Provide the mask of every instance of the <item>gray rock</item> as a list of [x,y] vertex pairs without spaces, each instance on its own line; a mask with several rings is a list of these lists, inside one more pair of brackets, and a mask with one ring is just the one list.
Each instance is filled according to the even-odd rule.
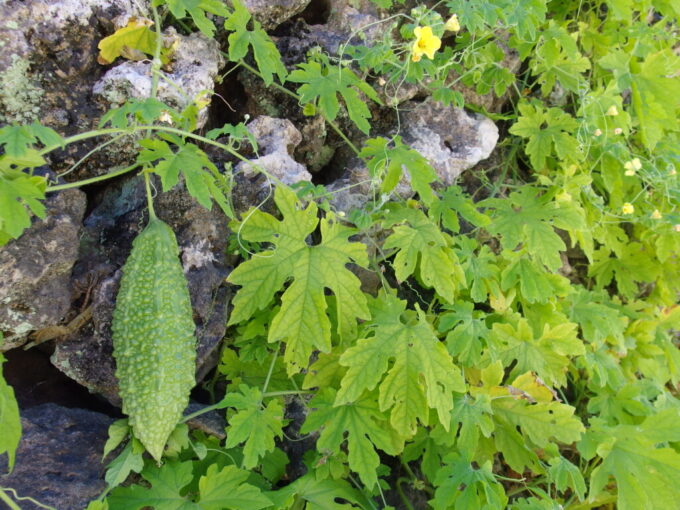
[[[12,488],[22,497],[31,497],[43,504],[62,510],[81,510],[86,507],[89,501],[97,497],[106,487],[103,476],[105,466],[100,460],[108,434],[108,428],[114,420],[103,414],[85,410],[64,408],[55,404],[43,404],[21,412],[23,432],[17,453],[14,471],[10,475],[2,477],[1,486]],[[41,508],[26,501],[21,501],[22,510],[36,510]],[[0,458],[0,472],[6,471],[6,466]]]
[[[194,430],[199,430],[209,435],[216,437],[221,440],[226,438],[225,427],[226,424],[225,419],[218,411],[213,410],[199,415],[187,421],[187,425]],[[202,410],[208,406],[191,401],[184,413],[185,416]]]
[[[400,133],[405,143],[421,153],[434,168],[443,184],[447,186],[453,184],[461,173],[490,156],[498,140],[498,129],[490,119],[478,114],[471,114],[462,109],[444,106],[429,98],[421,103],[410,102],[404,104],[401,120],[402,129]],[[341,178],[327,186],[333,194],[332,203],[337,210],[347,212],[352,209],[361,207],[374,195],[378,194],[379,183],[372,180],[365,165],[355,158],[350,163]],[[394,192],[399,197],[408,198],[414,194],[409,184],[408,169],[404,169],[404,173]]]
[[402,115],[403,138],[406,143],[426,157],[445,185],[451,185],[463,171],[472,167],[489,156],[495,147],[499,137],[498,128],[490,119],[478,114],[471,114],[460,108],[446,107],[429,98],[421,103],[406,103],[405,111]]
[[243,172],[246,176],[258,174],[260,167],[273,177],[288,185],[301,181],[311,181],[311,175],[304,166],[293,159],[291,155],[295,148],[302,142],[302,135],[288,119],[279,119],[266,116],[259,116],[246,126],[256,139],[258,144],[258,155],[248,163],[240,162],[236,167],[236,172]]
[[245,4],[247,8],[256,20],[260,22],[265,30],[270,30],[277,27],[278,25],[303,11],[311,1],[309,0],[245,0]]
[[[128,256],[133,239],[146,224],[145,215],[146,203],[143,181],[138,178],[130,178],[108,188],[100,198],[100,203],[86,219],[79,260],[73,272],[74,287],[82,289],[82,295],[73,297],[80,300],[91,298],[92,321],[66,339],[57,343],[52,359],[53,364],[68,376],[93,392],[101,394],[114,404],[119,404],[111,339],[110,325],[121,273],[120,269]],[[216,365],[219,346],[226,329],[226,310],[231,293],[224,281],[229,272],[225,258],[227,233],[226,219],[218,207],[209,212],[188,195],[182,185],[170,191],[159,195],[154,202],[157,215],[171,226],[176,234],[192,301],[197,340],[197,381]]]
[[[96,128],[104,109],[90,99],[92,86],[107,69],[97,62],[97,43],[113,31],[111,20],[120,15],[133,15],[141,3],[135,0],[9,0],[0,3],[0,106],[0,123],[25,123],[39,120],[43,124],[53,128],[65,136]],[[82,178],[104,173],[112,166],[128,162],[121,157],[129,157],[122,152],[103,150],[91,156],[72,176]],[[71,145],[64,150],[51,154],[52,169],[60,171],[77,161],[102,140],[92,139]]]
[[[172,72],[165,72],[158,82],[158,99],[180,110],[187,106],[202,93],[209,97],[214,88],[214,81],[224,63],[217,41],[209,39],[200,33],[194,33],[189,36],[169,35],[178,39],[177,47],[172,56]],[[136,62],[132,61],[125,61],[109,70],[101,79],[94,84],[93,93],[113,107],[119,106],[130,98],[143,99],[149,97],[152,84],[151,63],[147,61]],[[207,108],[203,107],[199,113],[198,127],[202,127],[207,119]]]
[[43,220],[38,220],[19,238],[0,248],[0,330],[5,331],[5,341],[0,347],[0,351],[23,345],[29,332],[59,324],[70,309],[71,301],[71,271],[78,254],[80,226],[86,205],[85,194],[77,190],[68,190],[54,195],[47,200],[47,217]]
[[326,25],[328,29],[333,32],[346,34],[349,42],[353,44],[370,44],[382,38],[385,34],[389,33],[392,23],[388,22],[382,23],[378,8],[368,0],[336,0],[331,3],[331,11]]

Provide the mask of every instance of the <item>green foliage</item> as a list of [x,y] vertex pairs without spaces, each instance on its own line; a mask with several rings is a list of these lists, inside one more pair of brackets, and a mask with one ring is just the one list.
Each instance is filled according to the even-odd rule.
[[[12,387],[7,384],[2,374],[2,366],[6,360],[0,352],[0,428],[3,432],[0,441],[0,454],[8,454],[8,468],[10,472],[13,469],[15,461],[15,453],[18,446],[22,430],[18,407]],[[3,339],[0,333],[0,346],[2,345]]]
[[549,157],[555,155],[562,160],[568,160],[577,158],[579,151],[578,141],[571,135],[579,124],[570,115],[559,108],[553,108],[545,109],[540,105],[524,102],[518,106],[520,116],[517,122],[511,127],[510,133],[529,139],[525,149],[533,167],[540,171],[544,168]]
[[245,57],[250,46],[253,50],[253,54],[265,85],[272,85],[275,74],[282,83],[286,79],[287,71],[282,61],[278,49],[257,21],[252,20],[253,29],[249,31],[248,26],[251,21],[252,17],[241,0],[232,0],[234,10],[226,19],[224,25],[225,29],[232,32],[229,36],[229,59],[236,63]]
[[178,184],[180,172],[183,177],[188,192],[202,205],[207,209],[211,209],[213,199],[228,217],[233,217],[233,212],[224,188],[229,185],[217,168],[197,145],[190,143],[186,143],[175,137],[169,138],[178,148],[176,153],[166,141],[155,139],[140,141],[141,150],[136,162],[143,164],[154,163],[153,172],[160,176],[163,190],[168,191]]
[[398,211],[388,217],[386,225],[392,227],[393,233],[385,240],[383,249],[397,252],[393,264],[396,278],[401,282],[417,272],[419,281],[425,288],[434,288],[445,301],[451,303],[458,287],[465,287],[465,277],[455,253],[450,247],[451,242],[447,237],[422,211],[410,209]]
[[109,510],[137,510],[144,508],[183,510],[258,510],[270,506],[271,502],[258,488],[246,482],[249,473],[231,465],[220,469],[215,465],[210,466],[198,482],[198,491],[187,493],[186,488],[194,479],[192,462],[170,461],[161,467],[148,463],[142,472],[142,476],[151,486],[147,488],[141,485],[135,485],[114,489],[108,499]]
[[321,53],[315,59],[299,64],[299,68],[290,73],[288,80],[292,82],[304,84],[297,89],[302,103],[313,103],[327,119],[333,121],[337,116],[340,108],[340,104],[337,96],[341,96],[347,109],[348,116],[363,133],[368,134],[370,130],[370,125],[368,121],[372,116],[365,102],[361,99],[360,92],[364,94],[375,102],[380,103],[377,93],[371,86],[361,79],[350,69],[331,65],[328,58]]
[[403,446],[403,442],[386,427],[387,416],[377,410],[377,405],[373,397],[365,397],[345,405],[335,406],[336,394],[335,390],[320,391],[309,404],[313,411],[307,418],[300,432],[305,433],[317,430],[322,430],[317,443],[317,450],[328,451],[334,454],[340,453],[342,444],[347,440],[348,462],[351,469],[357,472],[363,483],[370,489],[377,483],[377,474],[380,461],[376,447],[392,455],[398,454]]
[[[465,392],[465,385],[459,369],[453,364],[449,354],[436,337],[423,312],[406,311],[406,302],[386,296],[375,304],[372,321],[369,330],[374,334],[358,340],[355,346],[347,349],[340,359],[340,363],[350,368],[343,378],[336,399],[338,405],[355,401],[367,390],[371,390],[378,386],[379,392],[378,404],[381,411],[391,409],[390,422],[394,429],[405,438],[415,435],[418,421],[426,425],[429,421],[429,408],[436,410],[440,421],[448,428],[448,415],[452,407],[451,392]],[[394,363],[388,368],[389,359],[394,359]]]
[[382,192],[390,193],[402,179],[403,169],[407,169],[411,187],[417,192],[424,203],[430,205],[435,197],[430,186],[437,178],[435,171],[423,156],[403,143],[401,137],[397,136],[391,141],[381,137],[367,140],[360,154],[367,161],[367,166],[372,177],[380,179]]
[[206,16],[206,13],[222,16],[227,16],[229,12],[224,2],[217,0],[152,0],[155,6],[166,4],[174,17],[180,19],[189,15],[199,30],[205,35],[209,37],[213,36],[216,28],[211,19]]
[[[234,308],[228,323],[235,324],[250,318],[258,310],[269,306],[275,295],[291,279],[281,298],[281,308],[272,321],[268,335],[269,342],[284,340],[286,344],[285,360],[290,374],[296,373],[307,367],[313,348],[329,353],[331,345],[331,322],[326,311],[329,306],[323,289],[331,289],[335,296],[335,316],[337,332],[341,337],[349,337],[356,328],[356,318],[369,319],[366,299],[359,289],[360,283],[356,276],[344,266],[351,262],[364,266],[368,263],[364,245],[346,240],[353,232],[331,217],[318,221],[316,204],[311,203],[304,209],[300,208],[293,192],[278,186],[274,201],[283,214],[282,222],[258,210],[252,211],[240,228],[240,234],[246,241],[271,243],[275,248],[258,255],[243,263],[230,274],[229,281],[241,287],[234,299]],[[319,226],[321,231],[321,243],[311,247],[305,239]]]
[[265,407],[262,403],[262,393],[257,389],[242,385],[239,389],[239,393],[233,392],[226,396],[222,402],[224,406],[236,408],[237,412],[231,415],[229,422],[230,424],[226,431],[228,439],[225,446],[229,448],[245,442],[243,450],[243,465],[246,469],[250,469],[257,465],[259,459],[274,449],[274,439],[282,436],[283,416],[283,409],[279,400],[271,400]]
[[[333,188],[314,183],[276,187],[271,201],[245,212],[233,223],[228,254],[241,258],[227,281],[238,286],[217,371],[205,387],[215,403],[206,410],[225,409],[225,440],[190,431],[177,412],[163,422],[163,444],[151,451],[158,460],[167,438],[163,466],[144,459],[144,451],[134,419],[113,424],[104,454],[116,454],[105,474],[109,489],[90,509],[164,508],[381,509],[400,498],[405,507],[443,509],[575,510],[616,505],[620,509],[671,508],[680,497],[675,479],[680,475],[677,386],[680,382],[679,232],[680,98],[676,45],[680,10],[669,0],[579,2],[448,0],[433,8],[422,2],[406,13],[403,2],[373,0],[385,15],[374,27],[361,27],[333,56],[316,47],[288,73],[275,43],[239,0],[155,0],[165,21],[212,36],[219,15],[228,34],[217,37],[231,62],[298,101],[304,116],[321,116],[366,166],[367,203],[359,209],[336,211]],[[19,235],[43,209],[42,198],[56,187],[35,174],[53,149],[93,136],[130,136],[140,145],[136,164],[90,182],[138,169],[159,176],[163,191],[182,185],[207,209],[214,200],[231,219],[231,164],[221,168],[209,159],[208,145],[240,160],[240,144],[257,145],[243,124],[216,126],[204,136],[195,134],[200,99],[180,113],[152,97],[128,102],[102,116],[101,130],[64,139],[38,124],[0,127],[0,244]],[[395,108],[416,89],[418,96],[486,113],[498,124],[503,137],[491,162],[463,175],[456,186],[444,187],[429,161],[403,141],[397,128],[366,139],[376,115],[392,118],[383,103]],[[155,52],[159,38],[144,21],[127,43],[122,32],[102,44],[112,53],[134,58]],[[149,256],[142,279],[179,285],[179,270]],[[415,50],[417,27],[429,27],[442,44],[431,57]],[[169,376],[157,348],[142,355],[141,372]],[[149,385],[135,382],[129,394],[141,407],[159,396]],[[144,318],[162,329],[175,321],[156,309]],[[360,44],[362,28],[378,30],[370,45]],[[130,296],[141,311],[148,284]],[[177,354],[188,374],[192,353]],[[344,112],[356,128],[343,134]],[[12,455],[16,438],[0,447]],[[302,452],[307,474],[298,476]]]

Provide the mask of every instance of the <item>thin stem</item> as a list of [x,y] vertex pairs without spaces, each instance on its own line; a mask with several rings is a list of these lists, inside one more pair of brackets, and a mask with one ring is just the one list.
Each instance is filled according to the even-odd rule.
[[408,500],[401,487],[401,486],[405,481],[406,483],[411,482],[407,478],[402,477],[397,480],[396,485],[397,491],[399,496],[407,510],[415,510],[411,503]]
[[131,133],[135,131],[135,129],[109,128],[102,129],[80,133],[64,139],[60,143],[51,145],[44,148],[38,152],[39,156],[43,156],[57,149],[65,147],[67,145],[96,137],[110,134],[114,135],[127,132]]
[[618,496],[616,495],[607,494],[591,502],[587,501],[576,505],[568,506],[566,510],[588,510],[609,504],[617,502]]
[[152,99],[156,98],[158,89],[159,73],[161,66],[162,32],[160,19],[157,8],[153,2],[151,2],[151,6],[157,35],[154,51],[154,56],[151,69],[152,73],[152,83],[150,95]]
[[[205,137],[179,129],[167,126],[151,125],[142,125],[125,128],[109,128],[80,134],[63,140],[62,144],[50,146],[45,148],[38,153],[44,155],[63,146],[98,136],[105,135],[114,135],[122,133],[131,134],[135,132],[145,130],[167,132],[194,139],[203,143],[217,147],[227,152],[238,159],[251,165],[268,178],[280,184],[280,180],[258,165],[247,159],[231,147]],[[51,187],[46,191],[55,191],[63,189],[67,189],[111,178],[131,170],[131,166],[126,169],[82,181],[65,185]]]
[[0,488],[0,500],[4,502],[9,506],[11,510],[21,510],[21,508],[5,493],[5,489],[4,488]]
[[180,423],[185,423],[203,414],[216,410],[221,409],[225,407],[220,401],[218,403],[205,407],[193,413],[187,415],[183,417],[180,421]]
[[145,170],[144,175],[147,200],[149,212],[149,220],[153,220],[157,219],[154,208],[153,203],[153,197],[151,189],[150,176],[150,172]]
[[262,394],[263,398],[273,397],[278,396],[299,395],[310,394],[314,393],[313,391],[295,390],[291,390],[287,391],[283,391],[267,392]]
[[280,345],[278,342],[276,348],[274,352],[268,371],[267,375],[264,382],[262,390],[262,396],[260,400],[260,405],[262,405],[262,400],[264,399],[275,365],[279,353]]
[[123,168],[103,175],[94,177],[76,182],[53,186],[49,186],[46,188],[46,192],[55,192],[87,185],[113,178],[122,175],[131,171],[138,167],[138,163]]
[[9,498],[6,493],[10,492],[17,501],[28,501],[37,506],[49,510],[56,510],[55,508],[45,504],[41,503],[33,498],[29,497],[22,497],[18,495],[15,489],[11,488],[6,488],[0,487],[0,499],[2,499],[10,505],[13,510],[15,509],[21,510],[20,506],[14,506],[17,504]]
[[93,154],[118,141],[126,136],[124,133],[122,133],[98,145],[91,150],[82,157],[66,171],[58,175],[58,177],[62,178],[76,170],[83,162]]

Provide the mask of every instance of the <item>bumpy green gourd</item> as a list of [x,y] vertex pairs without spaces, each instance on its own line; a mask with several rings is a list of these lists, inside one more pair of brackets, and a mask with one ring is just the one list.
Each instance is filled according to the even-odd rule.
[[189,392],[195,383],[195,342],[191,303],[186,281],[178,255],[178,246],[172,228],[153,216],[147,226],[134,241],[131,253],[125,264],[112,322],[113,339],[120,393],[123,403],[123,412],[128,415],[134,434],[156,460],[160,459],[169,436],[181,417],[188,403]]

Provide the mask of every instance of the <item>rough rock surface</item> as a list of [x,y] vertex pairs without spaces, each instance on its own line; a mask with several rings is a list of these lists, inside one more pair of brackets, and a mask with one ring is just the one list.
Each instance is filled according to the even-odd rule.
[[405,142],[425,156],[446,185],[451,185],[462,171],[472,167],[489,156],[495,147],[499,136],[498,128],[490,119],[478,114],[471,114],[460,108],[446,107],[429,98],[421,103],[407,103],[402,118],[402,135]]
[[[497,127],[490,119],[478,114],[471,114],[462,109],[444,106],[429,98],[422,103],[408,102],[403,105],[400,134],[404,142],[424,156],[434,168],[444,185],[452,185],[463,171],[473,167],[482,160],[489,157],[496,145],[499,135]],[[328,189],[334,193],[333,204],[339,211],[346,211],[364,205],[371,195],[371,181],[367,168],[357,159],[351,161],[342,177],[329,185]],[[394,192],[403,197],[410,197],[413,193],[408,183],[407,169]]]
[[[186,107],[203,92],[211,92],[214,87],[214,81],[224,63],[217,41],[209,39],[199,32],[186,36],[176,35],[178,41],[176,49],[172,56],[172,71],[164,73],[167,79],[161,77],[158,84],[158,99],[180,110]],[[98,81],[94,84],[93,93],[107,102],[110,107],[118,107],[130,98],[143,99],[149,97],[152,84],[151,63],[146,61],[141,62],[125,61],[111,69]],[[198,127],[202,127],[207,119],[207,109],[203,108],[199,114]]]
[[[108,436],[108,427],[114,420],[103,414],[80,409],[71,409],[52,404],[44,404],[21,412],[23,432],[17,453],[14,471],[9,475],[2,478],[2,486],[15,489],[19,496],[33,498],[43,504],[62,510],[83,510],[89,501],[97,497],[106,487],[103,477],[104,465],[101,461],[101,455]],[[41,508],[23,500],[20,507],[24,510],[36,510]],[[0,472],[6,472],[6,466],[0,458]]]
[[5,341],[0,349],[6,350],[23,344],[29,332],[59,324],[70,309],[71,301],[71,288],[70,281],[71,271],[78,255],[80,224],[85,211],[85,194],[77,190],[68,190],[56,194],[47,200],[47,217],[43,220],[38,220],[19,238],[0,248],[0,329],[5,333]]
[[311,1],[309,0],[245,0],[245,4],[247,8],[256,20],[260,22],[265,30],[270,30],[303,11]]
[[288,185],[301,181],[311,181],[311,175],[304,166],[293,159],[291,155],[296,147],[302,142],[302,135],[289,120],[273,118],[266,116],[259,116],[246,126],[258,142],[258,156],[249,163],[241,162],[236,166],[236,170],[247,175],[253,175],[258,173],[258,166],[282,182]]
[[[99,198],[99,203],[86,219],[79,257],[73,272],[74,287],[81,290],[82,295],[75,297],[82,302],[81,307],[91,307],[92,321],[57,344],[52,359],[53,364],[67,375],[92,391],[101,394],[114,404],[119,403],[112,350],[110,325],[123,264],[128,256],[134,236],[146,225],[146,201],[142,179],[133,177],[108,187]],[[226,309],[231,294],[225,282],[228,271],[225,259],[227,234],[226,219],[216,206],[211,212],[199,205],[181,186],[166,193],[161,193],[155,201],[157,215],[170,225],[176,234],[192,301],[197,340],[197,380],[201,379],[216,363],[217,349],[226,329]]]
[[[66,137],[95,127],[104,111],[91,97],[93,85],[107,69],[97,62],[97,43],[115,30],[112,21],[116,17],[137,14],[137,6],[142,4],[135,0],[11,0],[0,3],[0,119],[0,123],[40,121]],[[72,176],[82,178],[103,174],[112,166],[126,162],[125,157],[130,157],[123,151],[104,150],[92,155]],[[99,141],[92,139],[68,146],[65,150],[55,152],[50,155],[55,170],[59,171],[72,164],[90,151]]]

